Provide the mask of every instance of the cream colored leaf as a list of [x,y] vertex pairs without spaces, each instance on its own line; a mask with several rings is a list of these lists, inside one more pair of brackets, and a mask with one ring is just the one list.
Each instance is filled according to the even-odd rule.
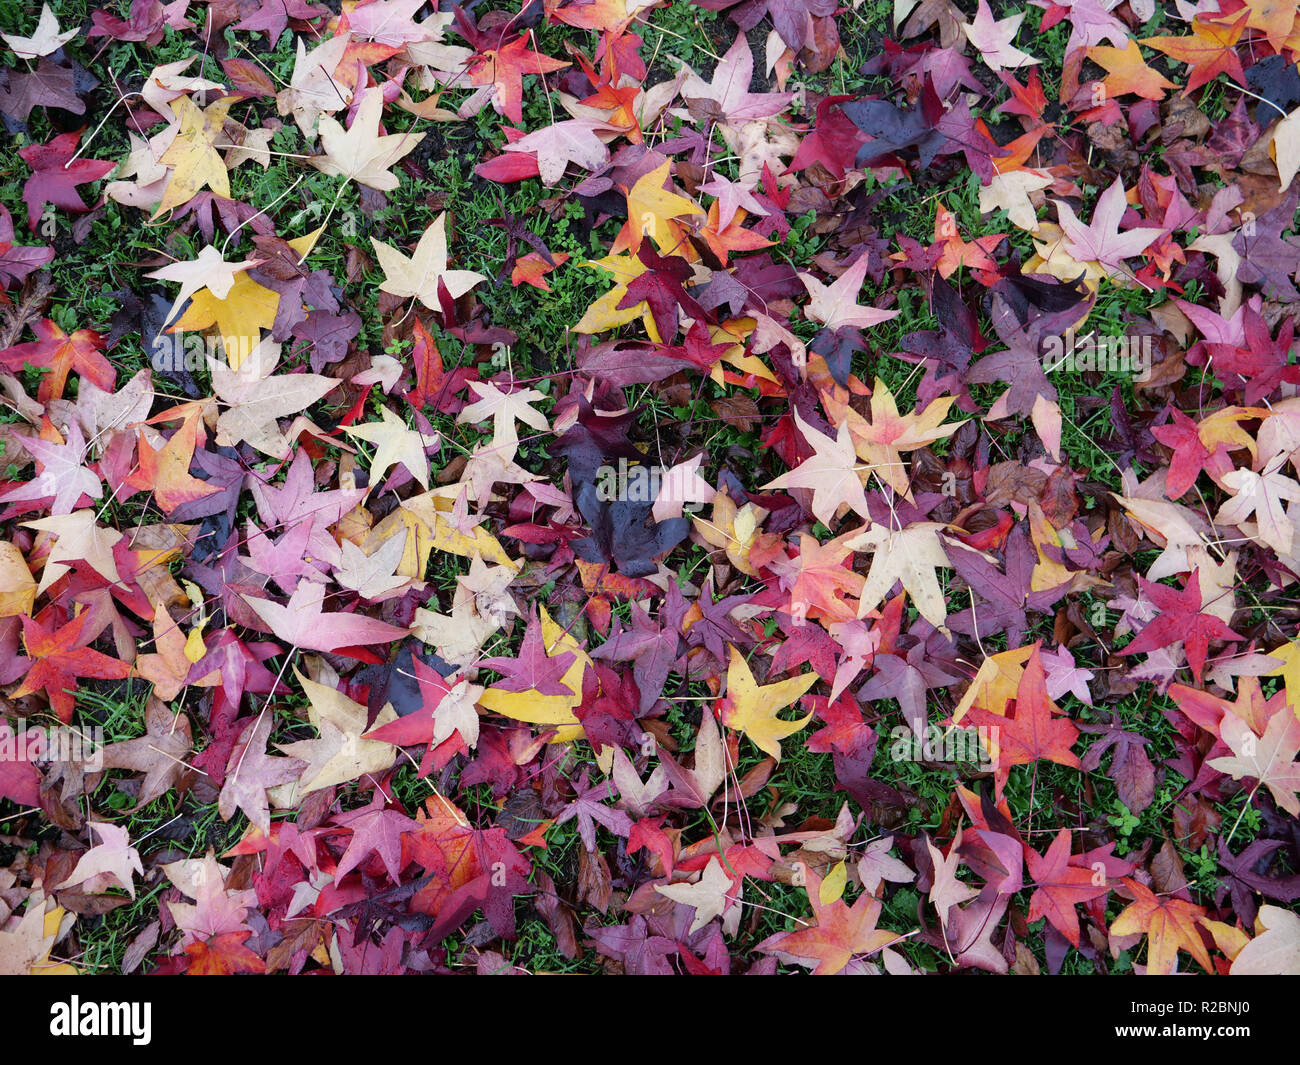
[[[296,788],[299,798],[322,788],[354,781],[365,775],[386,772],[398,759],[398,748],[391,744],[361,738],[367,726],[367,708],[349,699],[336,689],[311,680],[295,669],[295,673],[310,701],[309,719],[320,734],[318,738],[277,745],[283,753],[307,763]],[[396,720],[399,715],[387,703],[373,723],[375,728]]]
[[656,892],[680,904],[693,907],[696,913],[687,934],[693,934],[723,913],[729,903],[728,893],[732,890],[732,881],[715,855],[709,861],[699,879],[693,883],[678,883],[667,885],[655,885]]
[[1296,174],[1300,169],[1300,107],[1281,120],[1275,128],[1272,141],[1272,148],[1279,173],[1280,191],[1285,192],[1290,186]]
[[1050,187],[1053,180],[1034,171],[1021,169],[1004,173],[996,173],[988,184],[980,187],[979,194],[979,209],[984,215],[1000,208],[1007,212],[1009,220],[1020,229],[1033,233],[1038,232],[1040,224],[1029,194]]
[[217,424],[217,442],[226,447],[245,441],[259,451],[277,459],[288,457],[289,443],[277,424],[277,419],[301,413],[340,384],[338,380],[311,373],[272,375],[279,358],[279,347],[267,340],[259,343],[236,371],[210,357],[208,361],[215,394],[231,407],[219,416]]
[[78,35],[80,31],[78,25],[66,31],[60,30],[58,20],[48,3],[44,3],[37,26],[31,37],[23,37],[19,35],[0,34],[4,40],[20,59],[29,60],[52,54],[69,41]]
[[392,191],[399,187],[399,179],[389,170],[424,139],[424,134],[415,135],[408,133],[380,135],[379,128],[383,105],[383,88],[375,86],[364,91],[350,128],[345,130],[337,120],[325,115],[319,119],[319,138],[325,155],[312,157],[307,161],[325,174],[342,177],[381,191]]
[[864,481],[865,468],[859,463],[847,420],[840,424],[837,437],[833,439],[807,424],[795,409],[793,416],[800,433],[816,452],[796,468],[771,481],[765,488],[804,488],[813,491],[812,512],[822,524],[830,527],[839,510],[846,506],[868,521],[870,517],[865,496]]
[[428,490],[429,467],[424,448],[435,440],[407,427],[406,423],[388,407],[383,407],[381,423],[370,422],[347,427],[346,431],[351,435],[377,445],[370,469],[372,486],[378,486],[389,469],[395,465],[403,465],[424,489]]
[[470,271],[448,269],[448,255],[444,213],[439,215],[421,237],[413,255],[409,258],[397,249],[371,238],[371,242],[386,279],[380,285],[381,290],[402,298],[418,298],[428,309],[439,310],[438,283],[441,279],[453,299],[458,298],[486,279],[483,275]]
[[942,523],[920,522],[901,530],[893,530],[880,525],[873,526],[847,543],[855,551],[874,550],[871,568],[861,593],[859,617],[864,617],[882,601],[896,583],[900,582],[923,617],[941,631],[946,631],[946,606],[936,570],[951,566],[939,536],[945,527]]
[[1260,907],[1256,920],[1256,936],[1236,956],[1229,971],[1231,975],[1265,976],[1270,975],[1300,975],[1300,915],[1281,907],[1265,904]]
[[341,541],[342,565],[335,575],[340,585],[357,592],[364,598],[372,601],[385,598],[411,584],[410,578],[395,573],[403,556],[409,531],[403,530],[385,541],[370,556],[346,538]]

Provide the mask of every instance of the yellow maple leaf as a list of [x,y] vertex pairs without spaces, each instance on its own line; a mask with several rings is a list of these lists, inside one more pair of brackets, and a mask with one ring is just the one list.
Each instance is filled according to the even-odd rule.
[[[42,930],[44,937],[52,943],[56,941],[62,928],[65,911],[62,907],[56,905],[44,915]],[[80,971],[68,963],[50,962],[47,951],[44,959],[37,962],[31,970],[32,975],[80,975]]]
[[1096,45],[1086,49],[1087,58],[1104,68],[1109,73],[1102,83],[1107,99],[1114,99],[1131,93],[1150,100],[1162,100],[1167,90],[1179,87],[1175,83],[1165,78],[1145,62],[1136,41],[1128,39],[1124,48]]
[[[1035,255],[1028,260],[1023,268],[1025,273],[1046,274],[1067,283],[1081,279],[1085,288],[1094,295],[1098,290],[1100,280],[1111,275],[1097,262],[1081,262],[1070,255],[1065,248],[1066,238],[1063,230],[1056,223],[1043,221],[1034,235]],[[1075,324],[1076,330],[1082,328],[1083,320]]]
[[186,203],[203,188],[208,187],[217,195],[230,199],[231,192],[225,163],[214,145],[223,135],[223,127],[230,108],[239,97],[222,97],[202,110],[187,96],[179,96],[171,105],[179,120],[179,129],[171,145],[158,161],[173,168],[171,177],[153,217]]
[[611,248],[613,253],[637,249],[643,237],[648,235],[663,254],[680,255],[691,261],[699,256],[686,239],[686,229],[676,220],[690,215],[704,215],[703,211],[692,201],[664,188],[671,162],[666,160],[661,166],[641,177],[627,193],[628,219]]
[[[455,485],[411,497],[401,503],[401,509],[414,517],[419,524],[421,535],[427,538],[428,550],[422,550],[426,562],[429,550],[435,549],[470,559],[481,557],[483,561],[518,569],[495,537],[481,527],[476,526],[472,536],[458,530],[447,516],[452,512],[456,499],[448,493],[460,487]],[[405,575],[419,577],[418,573]]]
[[261,340],[261,329],[269,329],[274,325],[280,297],[278,293],[259,284],[244,273],[238,273],[225,299],[218,299],[206,288],[195,294],[188,309],[168,332],[199,331],[215,326],[220,334],[231,370],[237,370]]
[[724,488],[718,491],[712,502],[710,518],[692,517],[695,532],[710,546],[724,550],[730,563],[747,575],[757,577],[759,572],[749,560],[750,551],[758,543],[765,541],[780,545],[780,538],[759,532],[760,527],[769,512],[748,502],[738,508]]
[[1273,413],[1266,408],[1229,406],[1211,414],[1198,424],[1197,432],[1202,445],[1212,454],[1222,446],[1230,450],[1241,448],[1249,451],[1253,459],[1258,457],[1256,442],[1241,425],[1242,421],[1269,417]]
[[[1046,553],[1045,547],[1073,550],[1077,545],[1070,527],[1056,529],[1047,518],[1038,502],[1029,502],[1028,509],[1031,538],[1039,559],[1033,569],[1031,580],[1031,591],[1036,592],[1056,588],[1069,582],[1068,592],[1076,593],[1100,586],[1106,586],[1108,582],[1080,571],[1072,571],[1065,566],[1064,562],[1055,560]],[[1098,539],[1104,530],[1099,530],[1094,539]]]
[[812,718],[812,712],[794,722],[776,716],[781,709],[788,706],[809,690],[819,677],[814,671],[769,685],[759,686],[742,655],[731,645],[727,680],[727,695],[717,704],[723,724],[742,733],[764,752],[779,762],[781,755],[780,740],[803,728]]
[[603,269],[614,276],[615,286],[593,302],[573,329],[577,332],[592,334],[618,328],[641,317],[650,340],[660,344],[661,338],[646,300],[641,301],[627,308],[620,309],[618,305],[627,294],[627,286],[646,270],[645,265],[635,256],[624,254],[610,254],[601,259],[585,262],[584,266]]
[[954,711],[952,717],[954,725],[958,724],[969,710],[976,706],[998,715],[1005,715],[1006,703],[1016,697],[1025,664],[1033,653],[1033,644],[993,654],[985,658],[966,692]]
[[1293,640],[1267,652],[1268,657],[1281,660],[1282,664],[1265,676],[1282,676],[1287,703],[1299,719],[1300,717],[1300,642]]
[[741,373],[770,381],[779,385],[779,379],[759,356],[747,350],[746,343],[755,330],[758,321],[750,317],[743,317],[708,326],[711,343],[717,345],[726,344],[730,345],[709,371],[711,379],[720,386],[725,384],[724,363],[736,368]]
[[0,618],[31,614],[36,594],[37,585],[20,549],[12,542],[0,540]]

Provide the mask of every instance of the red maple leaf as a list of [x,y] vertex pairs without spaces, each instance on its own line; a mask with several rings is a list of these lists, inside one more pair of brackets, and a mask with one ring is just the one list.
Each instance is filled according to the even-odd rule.
[[1099,886],[1091,869],[1071,863],[1071,830],[1062,827],[1043,857],[1027,845],[1023,852],[1036,889],[1030,899],[1029,918],[1031,922],[1043,916],[1077,948],[1079,944],[1079,926],[1075,905],[1107,894],[1109,887],[1104,875]]
[[518,125],[522,120],[522,77],[527,74],[543,74],[565,68],[570,64],[527,49],[525,37],[519,36],[507,44],[481,52],[468,60],[467,71],[471,83],[478,86],[496,85],[496,101],[502,114]]
[[1190,488],[1204,467],[1211,454],[1201,441],[1197,423],[1179,410],[1173,410],[1173,424],[1151,428],[1151,432],[1158,441],[1173,449],[1174,453],[1171,459],[1166,478],[1166,494],[1170,500],[1177,500]]
[[825,723],[825,727],[812,734],[807,741],[807,750],[824,753],[834,750],[847,754],[855,753],[872,743],[876,735],[873,729],[865,723],[857,700],[851,691],[846,689],[833,703],[823,696],[810,696],[807,704],[813,708],[819,720]]
[[[14,234],[11,215],[4,207],[0,205],[0,290],[21,281],[35,270],[50,263],[54,257],[54,249],[50,247],[18,245],[14,243]],[[0,291],[0,306],[8,301]]]
[[816,163],[821,163],[836,180],[842,180],[848,170],[853,168],[858,150],[869,141],[869,137],[858,128],[837,105],[854,98],[851,94],[824,97],[817,105],[815,126],[803,139],[788,168],[788,172],[798,172]]
[[81,634],[89,614],[83,613],[56,630],[30,617],[21,617],[24,643],[33,664],[19,689],[13,693],[15,697],[45,690],[52,708],[64,724],[71,721],[75,703],[76,678],[121,679],[131,673],[129,665],[80,644]]
[[1295,336],[1295,319],[1288,317],[1279,325],[1277,337],[1273,339],[1267,321],[1251,307],[1245,307],[1243,315],[1244,345],[1211,344],[1212,366],[1216,377],[1228,387],[1241,390],[1245,403],[1252,405],[1273,394],[1283,382],[1294,384],[1300,381],[1300,368],[1289,360]]
[[695,319],[686,334],[682,345],[663,345],[658,350],[659,354],[690,363],[704,371],[710,370],[733,345],[726,343],[712,343],[712,336],[703,320]]
[[1038,645],[1036,644],[1018,685],[1016,698],[1008,703],[1006,716],[1002,716],[981,707],[971,709],[964,719],[972,725],[988,727],[997,741],[996,780],[999,797],[1011,766],[1029,764],[1044,759],[1074,768],[1080,768],[1079,759],[1070,749],[1080,733],[1072,722],[1054,717],[1059,710],[1047,695],[1044,670]]
[[89,210],[76,190],[76,186],[103,178],[117,166],[116,162],[85,159],[72,161],[80,136],[79,132],[60,134],[45,145],[33,145],[18,152],[34,172],[24,185],[23,198],[29,209],[28,225],[31,232],[36,232],[44,205],[48,203],[75,213],[85,213]]
[[25,366],[48,367],[50,372],[41,382],[37,397],[42,404],[62,397],[68,374],[74,369],[106,392],[114,392],[116,383],[116,370],[100,353],[106,344],[99,333],[84,328],[68,335],[52,319],[44,319],[32,326],[39,340],[15,345],[0,352],[0,363],[11,370]]
[[44,733],[38,729],[31,729],[16,735],[7,722],[0,721],[0,799],[8,799],[25,806],[38,806],[42,774],[35,764],[34,758],[43,747],[45,739]]
[[365,739],[385,742],[404,747],[423,744],[428,745],[421,762],[418,775],[423,778],[433,769],[439,768],[458,753],[465,753],[468,749],[460,732],[455,732],[436,746],[433,742],[437,725],[435,714],[443,700],[455,686],[429,666],[419,656],[412,658],[413,670],[421,696],[421,706],[412,713],[404,715],[365,734]]
[[457,413],[464,405],[458,394],[468,381],[479,377],[474,367],[459,367],[447,372],[440,351],[429,331],[417,320],[413,326],[413,339],[412,360],[415,368],[416,385],[406,396],[411,406],[418,409],[431,405],[443,413]]
[[1202,596],[1200,585],[1199,570],[1193,570],[1181,592],[1160,584],[1139,578],[1141,590],[1161,612],[1141,630],[1138,636],[1117,654],[1124,655],[1150,652],[1182,640],[1195,681],[1199,683],[1211,640],[1245,639],[1232,630],[1220,618],[1202,612]]
[[618,309],[627,309],[643,301],[648,304],[660,337],[670,343],[679,331],[679,306],[686,310],[688,316],[698,320],[706,317],[706,313],[682,286],[693,275],[689,263],[681,256],[659,256],[647,241],[643,241],[637,256],[648,269],[627,284],[625,297],[617,304]]

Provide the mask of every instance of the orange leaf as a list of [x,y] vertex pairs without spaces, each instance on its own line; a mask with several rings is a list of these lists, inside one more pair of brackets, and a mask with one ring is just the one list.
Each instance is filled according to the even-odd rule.
[[750,251],[771,245],[773,242],[762,237],[751,230],[746,230],[741,226],[747,214],[743,208],[737,208],[733,217],[726,227],[719,229],[718,225],[720,218],[720,201],[715,200],[708,210],[706,223],[699,234],[722,262],[723,267],[727,265],[729,254],[734,251]]
[[1241,4],[1231,11],[1221,11],[1203,17],[1208,21],[1225,21],[1237,18],[1242,10],[1247,10],[1246,27],[1262,31],[1268,39],[1271,46],[1276,49],[1293,34],[1297,13],[1297,6],[1294,0],[1241,0]]
[[511,275],[512,284],[516,286],[524,282],[545,291],[551,291],[551,287],[545,279],[545,275],[568,260],[568,253],[552,253],[553,264],[548,264],[539,252],[530,252],[518,259]]
[[872,953],[900,938],[896,933],[876,927],[882,908],[881,902],[864,891],[851,907],[838,898],[827,905],[821,905],[821,878],[812,870],[806,869],[806,887],[816,920],[816,925],[770,936],[757,946],[758,951],[788,955],[809,964],[816,962],[813,975],[832,975],[843,970],[855,956]]
[[196,443],[198,425],[197,412],[187,418],[162,448],[154,450],[146,440],[143,430],[139,430],[139,467],[126,481],[133,487],[152,490],[156,501],[164,513],[169,515],[182,504],[203,498],[221,490],[219,485],[207,483],[192,476],[189,471]]
[[1186,950],[1209,974],[1215,971],[1196,925],[1205,915],[1204,909],[1182,899],[1158,896],[1142,885],[1127,877],[1123,882],[1136,897],[1135,901],[1119,915],[1109,928],[1112,935],[1129,935],[1146,932],[1148,938],[1147,975],[1168,975],[1174,971],[1178,949]]
[[230,975],[238,973],[265,973],[265,965],[262,959],[251,950],[243,946],[243,942],[252,935],[251,931],[226,932],[205,941],[196,941],[184,948],[191,961],[186,975]]
[[1189,78],[1183,94],[1189,93],[1211,81],[1220,74],[1226,74],[1241,85],[1246,86],[1245,76],[1234,48],[1243,32],[1248,15],[1242,14],[1231,24],[1225,25],[1212,22],[1200,17],[1193,19],[1193,34],[1181,37],[1166,36],[1143,39],[1141,43],[1158,50],[1174,59],[1191,67]]
[[1152,100],[1163,100],[1166,89],[1177,88],[1176,84],[1166,79],[1146,64],[1136,42],[1130,39],[1125,50],[1102,45],[1086,48],[1087,57],[1108,71],[1108,77],[1104,79],[1103,86],[1108,98],[1113,99],[1130,93]]

